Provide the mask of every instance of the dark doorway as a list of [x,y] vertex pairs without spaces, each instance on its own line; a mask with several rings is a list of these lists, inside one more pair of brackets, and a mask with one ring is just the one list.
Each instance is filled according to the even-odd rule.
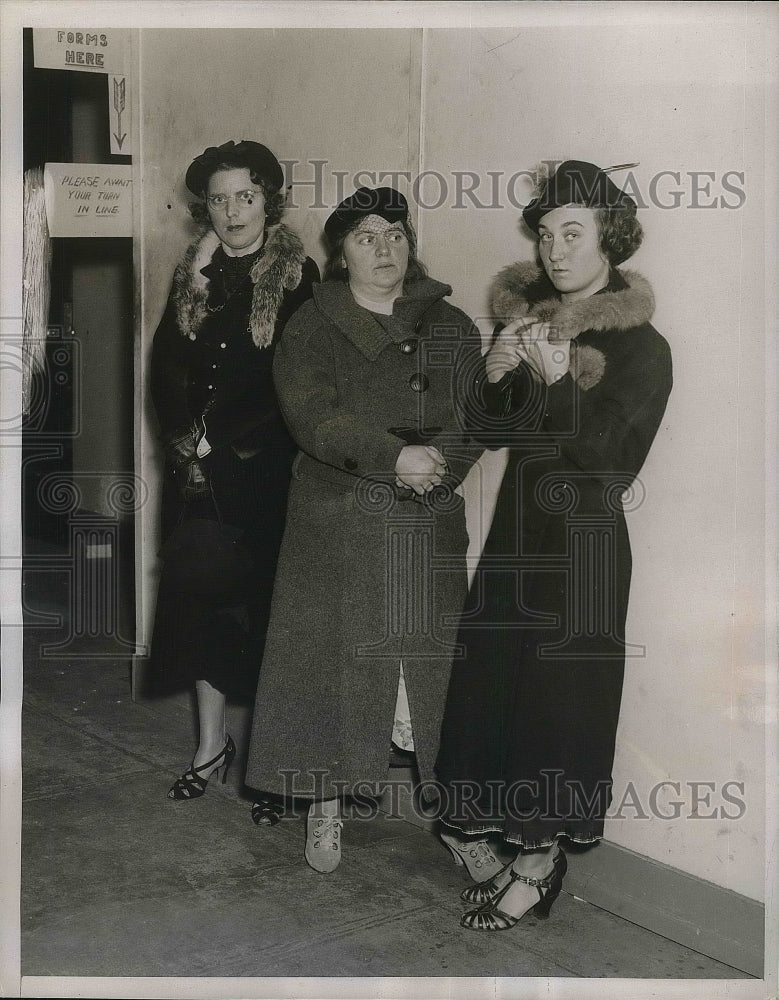
[[[130,642],[134,628],[133,557],[133,507],[121,501],[123,484],[130,483],[133,475],[133,267],[131,238],[52,238],[51,243],[51,278],[45,364],[35,373],[23,425],[22,469],[24,556],[24,606],[27,623],[51,626],[51,643],[41,643],[40,656],[57,658],[132,653]],[[111,155],[107,79],[105,74],[35,68],[33,29],[23,30],[24,71],[23,75],[24,171],[44,167],[46,163],[131,163],[131,157]]]

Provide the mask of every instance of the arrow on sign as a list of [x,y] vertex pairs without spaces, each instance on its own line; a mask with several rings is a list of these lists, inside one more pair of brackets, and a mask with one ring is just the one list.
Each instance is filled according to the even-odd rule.
[[126,133],[120,135],[121,131],[121,116],[126,104],[126,81],[124,77],[120,79],[114,77],[113,84],[113,105],[117,115],[117,132],[113,133],[120,150],[126,137]]

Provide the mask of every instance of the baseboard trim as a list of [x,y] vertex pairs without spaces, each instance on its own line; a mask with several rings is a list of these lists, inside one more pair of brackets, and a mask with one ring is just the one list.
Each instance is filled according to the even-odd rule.
[[765,907],[759,902],[691,875],[607,841],[603,841],[591,849],[568,852],[569,868],[565,883],[565,891],[660,935],[757,978],[764,978]]
[[[607,841],[602,841],[590,848],[571,847],[567,852],[569,865],[564,887],[565,891],[618,916],[731,967],[760,979],[764,976],[765,913],[763,904]],[[391,791],[387,792],[379,804],[382,811],[432,833],[438,827],[434,818],[420,814],[413,797],[415,772],[411,769],[398,767],[390,770]]]
[[136,654],[132,655],[130,670],[131,697],[132,701],[137,702],[146,700],[148,696],[149,657],[145,655]]

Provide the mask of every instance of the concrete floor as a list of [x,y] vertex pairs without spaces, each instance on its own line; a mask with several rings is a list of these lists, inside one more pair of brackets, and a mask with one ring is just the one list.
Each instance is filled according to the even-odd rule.
[[[286,819],[273,828],[255,828],[250,819],[251,796],[241,783],[249,709],[231,706],[228,725],[240,749],[226,786],[212,786],[198,801],[178,803],[165,799],[171,781],[187,767],[194,746],[191,713],[185,699],[135,703],[130,698],[128,661],[113,638],[76,637],[61,659],[41,657],[41,646],[62,638],[66,630],[32,625],[26,631],[23,754],[22,974],[28,976],[317,977],[562,977],[682,979],[738,979],[745,975],[645,930],[563,892],[545,923],[529,918],[505,934],[481,934],[459,928],[460,891],[469,881],[434,836],[411,823],[379,813],[374,819],[348,819],[343,834],[343,861],[335,873],[326,877],[309,870],[303,859],[305,828],[301,817]],[[45,611],[61,610],[67,580],[53,575],[27,582],[27,608]],[[102,649],[103,658],[82,658]]]

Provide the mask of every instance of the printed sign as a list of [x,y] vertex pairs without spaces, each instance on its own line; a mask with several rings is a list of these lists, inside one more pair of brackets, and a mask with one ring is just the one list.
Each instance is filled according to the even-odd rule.
[[126,72],[125,55],[130,40],[128,29],[108,29],[102,30],[85,28],[65,29],[33,28],[34,66],[38,68],[72,70],[122,75]]
[[128,237],[132,235],[132,166],[126,165],[69,163],[47,163],[44,168],[44,186],[48,226],[51,237]]
[[131,155],[130,120],[130,109],[127,77],[110,75],[107,78],[108,87],[110,150],[113,155]]

